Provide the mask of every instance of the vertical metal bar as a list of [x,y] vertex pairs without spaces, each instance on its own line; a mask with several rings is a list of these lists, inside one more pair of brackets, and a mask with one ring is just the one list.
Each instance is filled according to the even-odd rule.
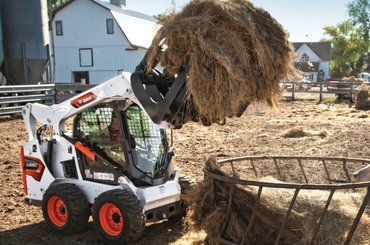
[[47,64],[45,68],[46,72],[46,83],[50,83],[50,62],[51,64],[50,55],[50,46],[48,43],[45,47],[47,55]]
[[322,160],[324,167],[328,180],[330,184],[332,183],[329,173],[328,169],[327,168],[325,160]]
[[324,208],[318,222],[315,227],[313,231],[312,237],[310,243],[310,245],[312,245],[314,244],[317,237],[317,232],[318,234],[321,225],[327,212],[329,206],[333,196],[336,189],[331,189],[330,194],[328,198]]
[[[231,211],[232,199],[233,199],[234,185],[230,183],[227,183],[229,185],[230,185],[228,201],[227,211],[223,226],[222,227],[219,237],[222,239],[223,235],[227,228],[229,221]],[[222,183],[225,184],[226,184],[226,183]]]
[[355,231],[359,222],[366,207],[369,203],[370,199],[370,187],[367,188],[367,193],[357,214],[349,232],[346,239],[344,243],[344,245],[346,245],[350,244],[350,242]]
[[46,83],[49,83],[50,79],[49,78],[49,69],[47,65],[45,69],[46,79]]
[[353,103],[353,82],[351,82],[350,91],[350,97],[349,104],[349,108],[351,108]]
[[259,202],[263,188],[261,185],[258,190],[257,196],[255,201],[255,205],[254,205],[253,209],[247,229],[240,244],[244,244],[245,240],[253,225],[254,220],[256,216],[257,211],[259,204]]
[[300,190],[298,187],[295,191],[295,192],[290,203],[290,205],[288,209],[282,224],[281,225],[277,238],[274,244],[276,245],[278,244],[281,237],[282,232],[286,223],[289,218],[291,211],[292,210],[295,203],[295,202]]
[[26,48],[25,43],[23,40],[21,43],[21,53],[23,69],[24,83],[25,84],[29,84],[29,80],[27,66],[27,61]]
[[211,205],[212,207],[215,206],[214,190],[215,181],[213,177],[211,177],[210,184],[211,184],[210,189],[211,200],[209,201],[211,201]]
[[301,159],[297,159],[302,173],[306,183],[308,183],[308,180],[304,170],[303,166],[301,162]]
[[234,167],[233,161],[230,161],[230,163],[234,176],[236,172],[236,171]]
[[321,103],[323,99],[323,82],[320,82],[320,92],[319,99],[319,103]]
[[58,88],[56,84],[54,82],[54,94],[55,98],[53,99],[55,99],[55,103],[59,103],[58,98]]
[[273,158],[274,164],[276,168],[277,172],[279,176],[279,178],[282,178],[279,168],[277,163],[277,159],[275,158]]
[[351,178],[347,167],[347,163],[346,160],[343,160],[343,168],[347,178],[349,182],[351,182]]
[[256,177],[258,177],[258,174],[256,169],[254,163],[253,159],[250,159],[251,164]]

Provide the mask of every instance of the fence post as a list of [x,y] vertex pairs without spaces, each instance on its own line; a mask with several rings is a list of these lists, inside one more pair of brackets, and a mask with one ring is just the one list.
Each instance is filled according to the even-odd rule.
[[292,85],[292,99],[294,102],[295,98],[295,84],[293,80]]
[[57,87],[55,82],[54,85],[54,104],[57,104]]
[[321,103],[323,99],[322,93],[323,91],[323,84],[321,80],[320,84],[320,88],[319,103]]
[[351,109],[353,102],[353,91],[354,93],[353,88],[353,82],[351,82],[350,91],[349,108],[350,107]]

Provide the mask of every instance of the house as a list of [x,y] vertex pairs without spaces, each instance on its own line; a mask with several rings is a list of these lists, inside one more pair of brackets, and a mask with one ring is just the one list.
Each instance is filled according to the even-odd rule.
[[310,81],[315,82],[321,82],[330,76],[331,45],[329,42],[294,42],[293,45],[295,49],[296,54],[295,61],[295,67],[303,72],[305,77],[307,77]]
[[125,2],[121,0],[111,0],[111,3],[94,0],[73,0],[55,12],[52,21],[52,37],[54,61],[54,75],[53,80],[56,82],[77,82],[95,84],[100,83],[120,74],[123,70],[133,72],[143,57],[147,49],[150,45],[157,28],[156,20],[152,17],[144,14],[122,8],[116,3]]

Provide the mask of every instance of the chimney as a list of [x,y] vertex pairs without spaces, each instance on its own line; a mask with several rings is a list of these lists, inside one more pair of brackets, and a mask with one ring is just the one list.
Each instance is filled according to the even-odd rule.
[[126,6],[126,0],[110,0],[110,2],[111,4],[119,7],[122,8]]

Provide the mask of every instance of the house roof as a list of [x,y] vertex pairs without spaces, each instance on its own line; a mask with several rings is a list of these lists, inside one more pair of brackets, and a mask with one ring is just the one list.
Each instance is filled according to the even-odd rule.
[[303,72],[318,72],[319,70],[319,66],[320,62],[295,62],[294,64],[296,68]]
[[[103,2],[98,0],[89,0],[110,11],[113,16],[118,24],[123,33],[126,37],[131,45],[136,47],[149,48],[151,44],[153,38],[155,34],[159,27],[154,17],[138,12],[126,9],[123,9],[107,2]],[[70,2],[57,10],[54,15],[59,11],[74,2],[76,0],[71,0]]]
[[331,59],[331,43],[329,42],[294,42],[292,43],[296,51],[303,45],[306,44],[315,54],[319,56],[321,60],[328,61]]

